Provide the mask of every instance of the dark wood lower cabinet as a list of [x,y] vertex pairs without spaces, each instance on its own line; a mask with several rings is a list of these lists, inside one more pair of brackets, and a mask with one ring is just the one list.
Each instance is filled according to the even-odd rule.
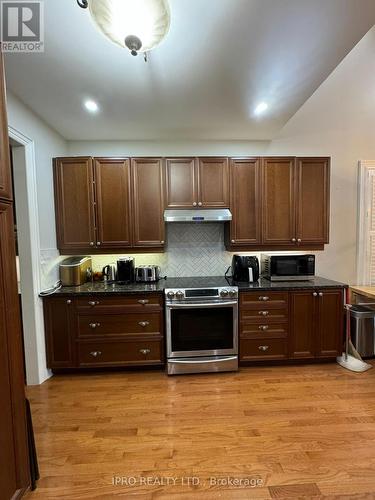
[[143,295],[111,296],[48,297],[44,299],[44,307],[47,349],[47,359],[48,367],[54,370],[91,367],[121,367],[134,366],[161,365],[164,361],[163,311],[161,294],[141,294]]

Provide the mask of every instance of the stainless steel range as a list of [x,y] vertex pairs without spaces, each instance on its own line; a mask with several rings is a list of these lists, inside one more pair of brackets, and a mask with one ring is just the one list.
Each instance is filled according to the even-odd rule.
[[173,288],[165,289],[167,357],[167,368],[168,374],[231,371],[238,369],[238,287],[232,286],[224,287],[194,288],[177,289]]

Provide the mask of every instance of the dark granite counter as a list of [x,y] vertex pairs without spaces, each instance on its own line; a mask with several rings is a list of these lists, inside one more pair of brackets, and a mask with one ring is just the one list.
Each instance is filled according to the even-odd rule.
[[163,293],[165,288],[194,288],[217,287],[224,287],[230,285],[234,285],[238,286],[240,291],[248,291],[267,290],[284,291],[306,289],[339,288],[348,288],[346,284],[330,280],[320,277],[316,277],[311,280],[295,282],[291,281],[279,282],[272,282],[264,278],[260,278],[258,282],[252,283],[235,283],[229,277],[228,279],[223,276],[215,277],[197,277],[173,278],[163,279],[156,283],[113,284],[109,284],[102,282],[87,283],[81,286],[71,287],[64,287],[57,291],[55,295],[61,295],[65,296],[74,295],[108,294],[126,294]]

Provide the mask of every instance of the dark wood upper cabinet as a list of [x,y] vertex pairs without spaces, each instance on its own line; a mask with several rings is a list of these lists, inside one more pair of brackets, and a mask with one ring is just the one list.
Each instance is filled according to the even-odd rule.
[[261,244],[261,240],[260,193],[261,195],[260,182],[260,158],[248,158],[246,159],[231,159],[230,164],[230,184],[231,188],[230,199],[230,204],[232,212],[232,221],[230,225],[230,244],[243,245]]
[[302,244],[321,244],[328,243],[329,239],[329,189],[330,167],[329,158],[297,158],[296,173],[296,189],[297,195],[296,218],[296,231],[297,243]]
[[318,292],[319,327],[319,331],[317,349],[317,357],[334,357],[342,353],[343,341],[344,337],[343,332],[343,317],[344,313],[343,306],[343,291],[340,289],[325,289]]
[[131,160],[132,176],[133,198],[133,222],[134,228],[133,247],[160,247],[164,245],[165,236],[165,226],[163,217],[164,209],[164,182],[163,161],[159,158],[135,158]]
[[195,158],[168,158],[166,161],[166,190],[167,208],[184,208],[188,209],[197,206],[198,200],[197,170]]
[[107,248],[122,248],[131,246],[131,204],[130,181],[130,163],[129,159],[94,158],[94,160],[97,219],[97,246],[103,246]]
[[1,125],[0,134],[0,198],[5,199],[12,199],[12,194],[11,171],[9,167],[10,163],[9,153],[8,132],[6,108],[5,87],[5,83],[3,69],[3,62],[2,53],[0,49],[0,121]]
[[295,157],[283,157],[279,158],[263,158],[262,173],[263,196],[262,205],[262,214],[263,222],[262,226],[263,238],[263,244],[272,245],[289,245],[296,242],[295,229],[295,188],[294,184],[295,162]]
[[55,202],[58,248],[70,250],[88,248],[95,246],[97,241],[96,236],[94,206],[94,189],[93,178],[92,159],[88,157],[57,158],[54,162]]
[[214,208],[218,208],[229,207],[229,165],[228,158],[214,157],[210,158],[198,158],[198,207]]

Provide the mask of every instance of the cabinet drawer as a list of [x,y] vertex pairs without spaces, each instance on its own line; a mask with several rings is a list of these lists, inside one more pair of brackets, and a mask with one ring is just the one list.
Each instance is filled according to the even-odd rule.
[[266,303],[262,309],[246,309],[240,312],[240,318],[241,322],[258,323],[266,324],[276,322],[288,322],[288,309],[268,309]]
[[268,338],[283,338],[287,337],[288,333],[288,327],[287,323],[281,324],[260,324],[242,323],[240,326],[240,336],[243,337],[262,340]]
[[276,359],[283,359],[287,357],[287,340],[281,339],[264,339],[260,340],[250,339],[240,339],[240,361],[267,359],[267,360]]
[[287,308],[288,304],[288,292],[261,292],[246,292],[240,294],[240,309],[253,309],[257,310],[272,309],[283,309]]
[[153,313],[142,313],[112,314],[94,313],[87,314],[78,314],[78,337],[93,336],[99,336],[103,335],[108,336],[112,335],[116,336],[120,335],[143,334],[160,334],[161,330],[161,315],[159,312]]
[[161,364],[163,359],[162,350],[162,344],[161,340],[141,340],[137,341],[111,342],[102,342],[98,341],[88,342],[80,342],[78,345],[78,356],[79,366],[92,366],[121,365],[125,366],[136,365]]
[[154,309],[161,309],[162,305],[162,296],[155,294],[144,294],[142,295],[135,295],[115,297],[92,296],[88,297],[78,297],[75,302],[78,310],[111,311],[143,310]]

